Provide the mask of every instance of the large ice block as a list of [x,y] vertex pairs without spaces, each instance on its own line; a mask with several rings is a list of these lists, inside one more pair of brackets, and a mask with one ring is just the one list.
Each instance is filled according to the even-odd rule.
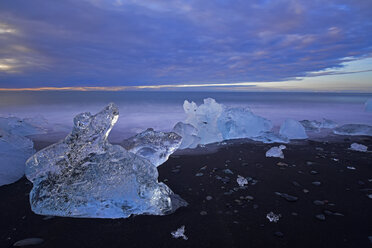
[[279,134],[288,138],[289,139],[304,139],[308,138],[304,126],[299,122],[295,120],[291,119],[286,119],[283,123],[280,128]]
[[225,108],[218,119],[218,127],[222,134],[223,140],[232,139],[258,137],[264,133],[271,130],[273,125],[270,121],[262,117],[253,114],[249,108],[237,107],[230,108]]
[[342,135],[361,135],[372,136],[372,126],[367,125],[363,124],[346,124],[344,125],[343,125],[334,129],[333,131],[335,134]]
[[135,153],[135,154],[147,159],[156,166],[163,164],[168,159],[170,155],[178,149],[181,143],[182,137],[174,132],[166,132],[155,131],[151,128],[150,128],[132,137],[127,139],[122,142],[122,146],[130,152]]
[[95,115],[84,113],[77,115],[74,119],[74,126],[72,131],[65,139],[38,152],[27,161],[26,168],[26,176],[34,184],[30,194],[30,202],[32,210],[37,214],[46,215],[77,217],[108,218],[123,218],[133,215],[143,214],[162,215],[171,213],[181,206],[186,206],[186,202],[176,195],[164,184],[158,182],[158,172],[156,166],[149,161],[126,150],[120,146],[111,144],[106,140],[119,115],[118,109],[114,104],[110,104],[100,112]]
[[33,148],[33,142],[29,139],[25,137],[13,134],[10,134],[0,129],[0,156],[1,160],[0,165],[0,186],[8,184],[15,182],[21,178],[24,174],[25,170],[25,163],[28,158],[35,152]]

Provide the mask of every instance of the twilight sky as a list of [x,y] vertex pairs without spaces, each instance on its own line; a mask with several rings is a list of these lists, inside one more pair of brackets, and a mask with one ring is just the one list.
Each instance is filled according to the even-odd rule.
[[372,0],[366,0],[185,0],[31,0],[0,0],[0,88],[106,86],[146,86],[171,88],[175,85],[208,85],[211,89],[220,83],[226,88],[238,90],[260,89],[348,91],[372,91]]

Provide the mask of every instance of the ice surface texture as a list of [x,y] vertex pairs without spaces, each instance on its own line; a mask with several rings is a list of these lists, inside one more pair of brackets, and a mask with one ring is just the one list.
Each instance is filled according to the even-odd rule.
[[129,151],[134,153],[137,155],[147,159],[156,166],[158,166],[162,164],[168,159],[171,154],[177,150],[181,143],[182,137],[174,132],[163,133],[165,132],[154,131],[151,127],[143,132],[140,133],[131,138],[127,139],[122,142],[123,147]]
[[289,139],[304,139],[308,138],[304,126],[299,122],[295,120],[291,119],[288,119],[284,121],[280,128],[279,134],[288,138]]
[[360,144],[356,143],[352,143],[349,149],[356,151],[365,152],[367,152],[368,148],[367,146]]
[[197,136],[198,131],[195,127],[190,124],[186,124],[181,122],[178,122],[174,127],[172,131],[176,133],[182,137],[182,141],[179,147],[179,149],[192,148],[196,148],[197,146],[200,142],[201,138]]
[[141,157],[127,151],[122,146],[112,145],[107,141],[107,137],[118,118],[118,109],[114,104],[110,104],[96,115],[85,113],[77,115],[74,119],[74,126],[72,131],[65,139],[38,152],[26,162],[26,176],[33,184],[33,188],[30,193],[30,202],[33,211],[38,214],[47,215],[77,217],[108,218],[123,218],[133,215],[143,214],[164,215],[174,211],[181,206],[186,206],[186,202],[176,195],[164,184],[157,181],[158,171],[152,163]]
[[46,132],[45,129],[41,128],[37,120],[29,119],[22,119],[15,117],[0,117],[0,130],[2,130],[10,134],[24,136],[38,134],[43,134]]
[[28,158],[35,152],[33,148],[33,142],[29,139],[25,137],[19,135],[13,134],[8,133],[0,129],[0,156],[1,160],[0,165],[0,186],[8,184],[15,182],[21,178],[24,174],[25,170],[25,163]]

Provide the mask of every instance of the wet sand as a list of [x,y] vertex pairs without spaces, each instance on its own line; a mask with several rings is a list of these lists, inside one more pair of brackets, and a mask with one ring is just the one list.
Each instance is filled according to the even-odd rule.
[[[276,144],[267,144],[237,141],[224,145],[199,148],[199,152],[185,152],[172,155],[168,161],[159,167],[159,181],[163,181],[175,192],[188,202],[189,206],[166,216],[136,216],[125,219],[82,219],[39,216],[31,212],[27,194],[33,186],[24,178],[13,184],[0,187],[0,247],[13,247],[14,242],[27,238],[43,238],[43,243],[32,247],[196,247],[322,247],[372,247],[372,242],[368,239],[372,234],[372,200],[368,196],[372,191],[372,153],[364,153],[349,150],[350,144],[356,142],[372,147],[372,137],[347,137],[339,136],[331,142],[309,140],[288,144],[284,152],[285,158],[265,158],[265,152]],[[170,233],[185,224],[187,240],[173,238]],[[240,188],[236,181],[238,175],[251,178],[248,186]],[[269,222],[265,215],[270,212],[282,215],[277,223]],[[297,201],[291,202],[279,196],[274,192],[284,193],[297,197]],[[50,143],[39,142],[34,145],[38,150]],[[325,220],[318,219],[315,215],[324,215]],[[321,182],[318,187],[311,182]],[[229,169],[234,174],[229,174],[225,169]]]

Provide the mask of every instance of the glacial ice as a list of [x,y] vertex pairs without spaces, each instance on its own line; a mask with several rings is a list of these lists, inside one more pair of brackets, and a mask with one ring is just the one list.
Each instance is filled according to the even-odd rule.
[[219,104],[212,98],[204,99],[204,103],[199,106],[197,106],[195,102],[189,102],[185,99],[183,106],[185,112],[187,116],[185,123],[193,125],[198,131],[197,136],[201,138],[200,143],[202,144],[206,144],[223,141],[222,136],[217,123],[218,119],[223,111],[223,105]]
[[286,119],[283,123],[280,128],[279,134],[288,138],[289,139],[304,139],[308,138],[307,134],[306,134],[304,126],[299,122],[295,120],[291,119]]
[[274,214],[273,212],[269,212],[266,216],[267,219],[271,222],[277,223],[279,220],[281,216],[280,214]]
[[238,176],[236,180],[239,186],[242,187],[246,185],[248,185],[248,180],[245,178],[239,175]]
[[125,150],[122,146],[111,144],[106,140],[119,115],[118,109],[114,104],[110,104],[100,112],[95,115],[88,113],[81,113],[74,118],[74,126],[72,131],[65,139],[38,152],[29,159],[26,164],[26,176],[34,184],[30,194],[30,202],[32,210],[37,214],[59,216],[105,218],[125,218],[131,215],[145,214],[160,215],[171,213],[180,207],[188,204],[164,184],[158,182],[158,170],[150,161]]
[[218,127],[222,134],[223,139],[225,140],[229,139],[248,138],[260,136],[262,133],[267,132],[271,130],[273,126],[271,121],[259,116],[253,114],[249,108],[237,107],[231,108],[225,108],[218,119],[217,123]]
[[283,154],[282,150],[286,149],[286,146],[282,145],[281,145],[277,147],[273,147],[269,149],[266,153],[266,157],[278,157],[283,159],[284,158],[284,154]]
[[32,119],[21,119],[17,117],[0,117],[0,129],[10,134],[18,135],[23,136],[38,134],[43,134],[47,131],[38,125],[35,125],[36,122]]
[[352,143],[349,149],[352,150],[362,152],[367,152],[368,148],[367,146],[360,144],[356,143]]
[[372,112],[372,98],[368,99],[365,103],[365,111],[368,112]]
[[8,133],[0,129],[0,156],[1,160],[0,167],[0,186],[8,184],[15,182],[21,178],[24,174],[25,170],[25,163],[28,158],[35,152],[33,148],[33,142],[28,138],[18,135]]
[[[271,142],[276,142],[271,139],[283,141],[282,137],[276,136],[269,132],[273,126],[271,121],[259,116],[253,114],[249,108],[239,107],[227,107],[218,103],[213,98],[204,99],[204,103],[199,106],[196,103],[185,100],[183,107],[187,116],[185,123],[178,123],[173,130],[184,138],[184,140],[180,147],[182,149],[190,147],[191,148],[196,147],[197,143],[204,144],[219,142],[223,140],[245,138],[255,138]],[[184,125],[191,125],[187,127]]]
[[150,128],[132,137],[127,139],[122,142],[122,146],[127,150],[137,155],[149,160],[150,162],[156,166],[163,164],[168,159],[170,155],[178,149],[181,143],[182,137],[174,132],[170,132],[166,133],[158,131],[155,131],[151,128]]
[[361,135],[372,136],[372,126],[367,125],[363,124],[347,124],[336,128],[332,131],[336,134],[341,135]]
[[191,148],[192,149],[197,147],[197,146],[200,142],[201,138],[197,136],[198,132],[198,131],[193,125],[184,123],[182,122],[178,122],[174,127],[172,131],[182,137],[182,141],[179,147],[179,149]]
[[321,128],[332,129],[337,127],[339,125],[336,122],[325,118],[324,117],[322,123],[321,121],[321,126],[320,126]]

